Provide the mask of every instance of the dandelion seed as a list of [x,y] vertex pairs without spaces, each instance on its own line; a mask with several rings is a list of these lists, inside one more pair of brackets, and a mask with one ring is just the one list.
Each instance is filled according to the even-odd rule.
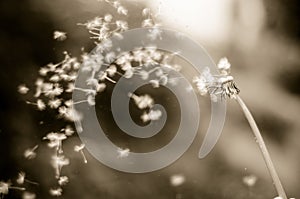
[[146,17],[148,17],[151,13],[151,12],[150,8],[144,8],[142,11],[142,15]]
[[159,88],[159,80],[150,80],[149,82],[152,86],[154,88]]
[[257,181],[257,177],[254,175],[247,175],[249,176],[244,176],[243,179],[243,183],[249,187],[253,187],[256,183]]
[[86,162],[87,164],[87,160],[85,155],[83,151],[83,150],[85,147],[85,145],[83,144],[79,145],[76,145],[74,148],[75,153],[76,152],[80,152],[83,158],[85,164]]
[[16,180],[18,184],[23,184],[25,179],[25,175],[27,175],[23,172],[19,172],[17,180]]
[[26,189],[22,187],[19,187],[11,186],[11,182],[6,182],[0,181],[0,196],[2,197],[3,195],[7,195],[9,191],[9,189],[13,189],[23,191]]
[[75,133],[74,132],[73,128],[69,125],[67,125],[64,130],[66,136],[71,136]]
[[117,71],[117,67],[114,65],[110,65],[110,67],[106,69],[107,72],[110,77],[111,75],[111,77],[115,75]]
[[26,182],[32,184],[38,185],[38,183],[31,181],[25,178],[26,175],[25,172],[19,172],[18,175],[18,177],[16,181],[18,184],[24,184],[24,182]]
[[107,22],[111,22],[113,17],[111,14],[107,14],[104,16],[104,20]]
[[185,176],[184,176],[181,174],[175,174],[177,175],[172,175],[170,178],[170,182],[172,186],[178,186],[182,185],[185,181]]
[[68,83],[67,89],[65,91],[69,93],[73,92],[73,91],[75,87],[74,83]]
[[41,76],[46,76],[49,71],[49,69],[45,67],[41,67],[43,68],[40,68],[39,73]]
[[69,159],[66,158],[62,155],[56,155],[52,156],[52,162],[51,160],[52,165],[54,168],[56,172],[56,178],[58,178],[59,179],[62,167],[68,165],[69,165]]
[[4,194],[2,195],[4,195],[8,194],[10,185],[12,184],[8,182],[7,183],[0,181],[0,195]]
[[53,100],[49,100],[48,104],[50,108],[55,109],[57,109],[61,104],[61,99],[51,99]]
[[162,38],[161,33],[162,35],[162,31],[157,27],[154,28],[149,30],[149,33],[146,35],[152,40],[160,39],[161,40]]
[[140,109],[151,108],[153,106],[154,102],[154,101],[150,96],[146,94],[141,96],[138,96],[132,93],[129,93],[128,96],[133,99],[135,103],[138,107]]
[[138,72],[140,73],[139,74],[143,80],[145,80],[149,78],[149,74],[148,71],[142,70]]
[[128,30],[128,25],[126,21],[125,21],[120,20],[116,21],[116,24],[118,28],[122,31]]
[[65,32],[59,31],[54,31],[53,36],[54,39],[60,41],[62,41],[66,39],[67,37]]
[[36,156],[36,152],[35,151],[38,147],[38,145],[37,145],[32,148],[26,149],[24,152],[24,156],[25,158],[31,160],[29,159],[34,159]]
[[18,86],[18,92],[22,94],[27,94],[27,93],[29,90],[29,88],[24,84],[22,84]]
[[168,83],[168,79],[167,75],[162,75],[160,78],[160,84],[164,86]]
[[53,74],[52,78],[51,76],[49,80],[53,82],[57,82],[60,81],[60,77],[59,76],[55,74],[54,76]]
[[61,133],[57,133],[51,132],[52,133],[48,133],[43,139],[45,139],[49,140],[48,145],[48,147],[52,148],[56,147],[57,152],[61,154],[62,152],[63,154],[62,145],[62,141],[68,138],[67,137],[65,134]]
[[128,156],[130,152],[131,151],[127,148],[125,149],[119,148],[117,149],[118,157],[119,158],[123,158],[128,157]]
[[103,71],[100,71],[98,77],[100,81],[102,81],[106,79],[107,80],[113,83],[115,83],[117,82],[107,76],[107,72]]
[[61,187],[62,186],[66,185],[69,181],[69,178],[66,176],[60,176],[58,180],[58,183]]
[[128,14],[128,10],[122,6],[119,6],[117,9],[117,11],[119,14],[126,15]]
[[146,19],[142,21],[142,27],[153,27],[154,25],[154,23],[152,19]]
[[162,112],[159,110],[150,110],[150,112],[148,113],[144,112],[142,116],[141,117],[141,118],[143,122],[147,122],[151,120],[153,121],[155,120],[159,120],[162,115]]
[[63,192],[62,188],[58,187],[60,188],[52,189],[49,190],[50,195],[55,196],[61,196],[62,194],[62,190]]
[[62,94],[63,90],[60,86],[60,85],[56,83],[57,84],[51,85],[53,84],[45,84],[44,89],[45,96],[52,98],[53,97],[58,96]]
[[114,61],[116,56],[114,52],[110,52],[106,54],[105,58],[106,62],[110,63]]
[[38,99],[36,104],[39,111],[40,110],[41,111],[45,109],[46,107],[45,103],[40,99]]
[[34,193],[29,192],[25,191],[22,195],[22,199],[35,199],[36,198],[36,194]]
[[219,70],[220,70],[222,74],[227,75],[229,74],[229,72],[231,65],[226,57],[225,57],[221,59],[220,59],[217,65]]
[[90,106],[94,106],[95,104],[95,96],[91,95],[90,94],[87,98],[87,101]]
[[22,196],[22,199],[35,199],[36,198],[36,194],[34,193],[28,192],[24,192]]
[[68,107],[72,107],[73,105],[73,100],[68,100],[63,103]]

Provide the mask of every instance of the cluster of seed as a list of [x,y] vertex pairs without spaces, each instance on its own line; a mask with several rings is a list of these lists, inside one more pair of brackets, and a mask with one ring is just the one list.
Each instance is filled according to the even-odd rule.
[[[129,79],[135,75],[148,82],[155,88],[168,83],[176,84],[176,79],[169,78],[167,73],[161,67],[167,67],[179,71],[181,67],[169,64],[176,53],[170,55],[159,51],[155,47],[149,48],[139,48],[129,52],[118,54],[109,51],[112,45],[110,37],[116,36],[122,39],[121,33],[129,28],[127,22],[123,20],[115,20],[111,14],[107,14],[102,17],[97,17],[85,23],[78,24],[87,29],[91,35],[91,39],[95,40],[97,50],[97,54],[90,54],[84,53],[80,59],[71,56],[68,52],[64,52],[64,60],[56,64],[50,63],[40,68],[39,73],[39,77],[35,82],[35,90],[30,89],[24,84],[19,85],[18,90],[20,94],[31,94],[36,100],[27,100],[26,103],[34,106],[40,111],[54,110],[57,114],[58,118],[65,120],[65,127],[56,131],[47,133],[42,139],[48,142],[48,147],[53,149],[53,154],[51,158],[51,163],[55,171],[55,177],[57,180],[57,186],[50,189],[49,192],[51,196],[59,196],[63,194],[63,186],[69,182],[69,178],[62,174],[62,168],[70,164],[70,162],[63,150],[63,141],[74,134],[74,130],[71,124],[75,121],[77,122],[82,119],[82,115],[73,108],[73,104],[86,103],[91,106],[95,106],[95,97],[99,92],[103,92],[109,82],[115,84],[120,77],[124,77]],[[161,37],[161,33],[158,27],[154,20],[154,16],[149,8],[145,8],[141,13],[145,18],[140,26],[145,27],[153,27],[147,36],[152,39],[156,39]],[[133,93],[128,93],[128,97],[132,98],[138,108],[141,109],[151,108],[155,102],[148,94],[140,96]],[[32,199],[36,198],[36,194],[25,191],[25,188],[12,186],[11,181],[5,182],[0,181],[0,193],[1,197],[7,194],[9,189],[16,189],[24,191],[23,195],[23,199]],[[74,82],[77,77],[80,68],[84,72],[90,72],[91,76],[86,82],[87,88],[76,88]],[[152,120],[158,120],[161,116],[161,112],[157,110],[144,111],[141,119],[145,122]],[[113,6],[119,15],[128,15],[128,10],[118,1],[104,0],[108,3]],[[34,159],[37,155],[38,145],[24,150],[24,157],[27,159]],[[87,98],[80,101],[72,102],[71,95],[74,90],[85,92]],[[67,39],[66,33],[61,31],[54,31],[53,38],[59,41]],[[19,177],[16,182],[19,184],[28,183],[36,184],[38,183],[25,179],[25,172],[20,172]],[[82,144],[74,146],[74,150],[82,155],[84,163],[88,163],[83,151],[85,146]],[[128,157],[129,149],[123,149],[119,148],[117,152],[120,158]],[[153,72],[156,78],[149,79]],[[98,52],[108,52],[104,55]],[[106,67],[105,71],[101,68]]]

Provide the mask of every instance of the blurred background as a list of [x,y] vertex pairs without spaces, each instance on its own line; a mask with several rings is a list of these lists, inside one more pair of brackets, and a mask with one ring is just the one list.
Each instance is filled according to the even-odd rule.
[[[121,2],[129,11],[126,19],[132,28],[140,26],[142,9],[149,6],[156,15],[157,21],[165,27],[177,30],[185,33],[204,46],[215,62],[226,55],[232,65],[232,73],[241,91],[240,96],[244,99],[257,121],[286,191],[290,197],[300,198],[300,160],[299,156],[300,146],[299,122],[300,106],[300,21],[300,6],[298,0],[201,0],[195,1],[189,0],[181,1],[167,0],[145,1],[132,0]],[[95,47],[86,30],[76,24],[107,13],[116,14],[115,10],[105,2],[93,0],[29,0],[25,1],[11,0],[0,2],[0,62],[1,67],[0,82],[1,91],[0,106],[1,115],[0,138],[0,181],[6,182],[10,180],[14,185],[19,171],[25,171],[29,179],[36,181],[39,185],[26,185],[27,190],[36,194],[36,198],[53,198],[49,194],[49,189],[56,185],[53,168],[50,163],[51,150],[42,139],[47,133],[63,124],[53,119],[51,113],[39,112],[25,103],[24,98],[17,91],[18,84],[25,83],[32,88],[40,67],[52,62],[59,62],[63,57],[62,51],[68,50],[73,56],[80,56],[83,47],[88,52]],[[63,169],[64,174],[69,176],[70,182],[64,188],[62,198],[70,198],[91,199],[95,198],[116,199],[138,198],[185,199],[234,199],[249,198],[258,199],[275,198],[276,192],[247,122],[235,101],[228,101],[226,124],[221,137],[213,151],[204,159],[198,160],[197,155],[203,139],[209,117],[209,109],[205,107],[201,115],[204,121],[194,142],[187,152],[175,163],[159,171],[143,174],[128,174],[116,171],[101,164],[85,151],[89,164],[84,164],[79,154],[73,151],[73,146],[80,143],[79,138],[75,135],[64,143],[64,150],[71,162],[69,166]],[[26,160],[23,155],[24,150],[39,144],[36,160]],[[56,29],[67,33],[67,39],[62,42],[53,40],[53,33]],[[4,198],[22,198],[22,191],[11,190]],[[249,183],[249,177],[257,181],[253,184]],[[42,126],[39,121],[45,121]]]

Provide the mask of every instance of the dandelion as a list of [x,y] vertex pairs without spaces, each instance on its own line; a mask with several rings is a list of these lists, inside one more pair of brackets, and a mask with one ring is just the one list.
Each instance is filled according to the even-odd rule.
[[[249,110],[243,101],[238,94],[239,94],[240,90],[236,86],[232,76],[229,75],[230,68],[230,64],[226,58],[224,58],[219,61],[218,67],[221,74],[220,75],[212,76],[208,68],[206,68],[201,75],[193,80],[201,94],[220,95],[222,99],[230,98],[235,99],[241,108],[245,116],[249,123],[262,154],[277,191],[279,196],[283,198],[283,199],[287,199],[287,197],[278,175],[269,153],[267,149],[264,141],[253,117]],[[247,182],[253,183],[255,179],[251,178],[247,178]],[[203,156],[201,147],[199,155],[201,157]]]
[[29,88],[24,84],[22,84],[18,86],[18,92],[22,94],[27,94],[27,93],[29,90]]
[[54,39],[60,41],[62,41],[66,39],[67,37],[65,32],[59,31],[54,31],[53,36]]
[[76,145],[74,148],[75,153],[76,152],[80,152],[83,158],[85,164],[86,162],[87,164],[87,160],[85,155],[83,151],[83,150],[85,147],[85,145],[83,144],[79,145]]
[[37,145],[32,148],[26,149],[24,152],[24,156],[25,158],[31,160],[29,159],[34,159],[36,156],[36,152],[35,151],[38,147],[38,145]]
[[130,152],[130,149],[126,148],[126,149],[119,148],[117,149],[118,157],[119,158],[129,157],[128,156]]
[[182,185],[185,181],[185,176],[181,174],[175,174],[177,175],[172,175],[170,178],[170,182],[172,186],[178,186]]
[[49,190],[50,195],[54,196],[58,196],[57,197],[62,195],[62,190],[63,192],[62,188],[58,187],[60,188],[54,188]]

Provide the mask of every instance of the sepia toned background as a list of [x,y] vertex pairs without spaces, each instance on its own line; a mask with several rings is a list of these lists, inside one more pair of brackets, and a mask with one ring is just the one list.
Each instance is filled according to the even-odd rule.
[[[300,146],[300,120],[298,114],[300,114],[300,38],[299,19],[300,7],[296,0],[222,0],[176,1],[172,0],[150,1],[132,1],[122,1],[129,11],[127,18],[130,27],[139,27],[141,22],[141,12],[144,7],[150,7],[156,13],[160,10],[157,20],[165,27],[184,32],[205,47],[215,62],[226,55],[232,65],[232,73],[241,91],[240,95],[246,102],[257,121],[287,193],[291,197],[300,198],[300,160],[299,156]],[[19,171],[25,171],[29,179],[39,183],[39,185],[28,185],[26,189],[37,194],[37,198],[52,198],[48,191],[57,183],[50,162],[51,151],[42,139],[48,132],[61,125],[62,121],[55,121],[51,113],[39,112],[24,102],[24,98],[17,91],[18,84],[24,83],[33,87],[39,68],[51,62],[59,62],[63,57],[62,52],[66,50],[75,56],[80,56],[83,47],[87,52],[93,49],[94,45],[85,29],[76,24],[107,13],[117,14],[111,7],[103,2],[94,0],[30,0],[24,1],[10,0],[0,2],[0,63],[1,67],[0,80],[1,93],[0,104],[1,115],[0,138],[0,181],[11,180],[14,185]],[[79,138],[75,135],[64,143],[64,150],[72,163],[62,171],[71,179],[61,198],[103,199],[137,199],[142,198],[181,199],[259,199],[274,198],[276,193],[271,180],[249,126],[237,104],[233,101],[228,101],[227,117],[221,138],[212,152],[204,159],[197,158],[210,115],[207,100],[203,99],[201,106],[201,127],[195,140],[187,152],[175,163],[159,171],[143,174],[128,174],[116,171],[101,164],[85,151],[89,164],[84,164],[79,154],[73,151],[73,146],[80,143]],[[23,156],[24,150],[39,144],[37,159],[27,161]],[[56,30],[67,32],[67,39],[62,42],[53,40],[53,32]],[[242,180],[249,175],[257,176],[257,182],[252,186],[247,186]],[[12,190],[3,198],[23,198],[20,191]],[[172,180],[174,176],[184,180],[177,187]],[[38,123],[45,120],[43,126]]]

